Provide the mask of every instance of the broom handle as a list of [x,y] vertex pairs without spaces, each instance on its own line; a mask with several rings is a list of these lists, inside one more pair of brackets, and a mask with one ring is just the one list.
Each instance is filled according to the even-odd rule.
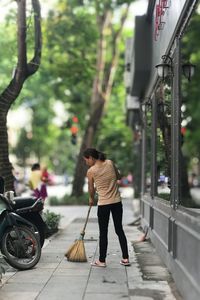
[[86,227],[89,217],[90,211],[92,206],[90,204],[88,211],[85,223],[82,231],[81,234],[82,235],[84,236],[85,235],[85,231]]

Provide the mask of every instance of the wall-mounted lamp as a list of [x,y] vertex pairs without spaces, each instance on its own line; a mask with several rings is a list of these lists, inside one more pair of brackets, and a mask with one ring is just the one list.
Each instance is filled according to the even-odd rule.
[[184,76],[189,80],[187,81],[191,81],[191,77],[194,75],[196,66],[195,65],[190,63],[190,62],[186,63],[182,65],[182,69]]
[[[168,55],[164,55],[161,57],[163,61],[162,63],[155,66],[156,67],[158,76],[163,80],[169,76],[173,76],[173,63],[172,58]],[[197,67],[189,62],[182,65],[182,71],[184,76],[190,81],[195,72],[195,67]]]
[[141,109],[143,113],[145,113],[149,111],[151,111],[152,105],[151,99],[149,98],[147,98],[141,105]]
[[162,63],[155,66],[156,67],[158,76],[163,80],[170,75],[173,75],[172,59],[171,57],[167,55],[164,55],[160,58],[164,61]]

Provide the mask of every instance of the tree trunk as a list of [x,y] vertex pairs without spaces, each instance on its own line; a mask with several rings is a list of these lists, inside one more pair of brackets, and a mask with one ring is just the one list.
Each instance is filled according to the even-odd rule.
[[92,143],[97,130],[97,128],[102,116],[105,101],[102,99],[100,95],[98,95],[99,100],[96,102],[96,106],[92,113],[91,114],[82,142],[76,165],[75,173],[74,177],[72,195],[79,197],[83,194],[83,187],[84,185],[87,168],[83,159],[83,152],[86,148],[91,147],[92,147]]
[[40,7],[39,0],[32,0],[32,5],[34,13],[34,34],[35,44],[34,53],[33,57],[29,63],[27,63],[26,31],[27,28],[26,23],[26,0],[17,0],[18,10],[18,19],[17,23],[18,31],[17,35],[18,43],[18,60],[16,69],[10,83],[0,95],[0,159],[0,176],[4,177],[5,183],[5,190],[14,190],[14,178],[12,172],[12,166],[9,160],[9,150],[7,128],[7,114],[11,106],[17,98],[20,93],[24,83],[27,78],[35,73],[38,69],[40,64],[41,54],[41,35],[40,12]]
[[0,112],[0,146],[1,144],[0,151],[0,175],[7,180],[5,180],[5,190],[14,190],[13,180],[12,171],[12,166],[9,160],[8,149],[8,138],[6,122],[7,118],[7,113],[1,109]]
[[[103,114],[105,103],[109,101],[112,89],[114,77],[118,61],[118,43],[120,39],[125,21],[127,18],[130,5],[129,3],[121,17],[119,29],[114,33],[111,23],[112,19],[112,11],[109,9],[105,9],[103,16],[99,16],[97,10],[97,23],[99,27],[99,40],[97,50],[96,76],[93,82],[93,89],[91,99],[91,107],[90,118],[87,126],[85,132],[80,149],[78,159],[76,165],[74,178],[72,191],[72,195],[77,196],[81,196],[83,193],[83,189],[85,178],[86,171],[86,167],[82,156],[85,149],[92,146],[95,135]],[[109,30],[113,31],[111,48],[112,54],[112,58],[110,62],[106,64],[106,59],[107,41],[106,37]]]

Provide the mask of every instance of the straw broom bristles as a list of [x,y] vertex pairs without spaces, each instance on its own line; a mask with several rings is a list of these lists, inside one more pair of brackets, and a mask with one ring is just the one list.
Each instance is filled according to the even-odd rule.
[[78,240],[75,240],[74,244],[71,245],[65,254],[65,258],[66,257],[68,261],[75,262],[87,262],[87,259],[85,250],[84,241],[85,229],[88,221],[89,215],[91,209],[91,205],[88,210],[87,217],[82,231]]
[[83,238],[84,236],[85,235],[81,234],[79,239],[74,242],[74,244],[72,244],[65,254],[65,258],[66,257],[68,261],[75,262],[87,262],[87,259],[85,249]]

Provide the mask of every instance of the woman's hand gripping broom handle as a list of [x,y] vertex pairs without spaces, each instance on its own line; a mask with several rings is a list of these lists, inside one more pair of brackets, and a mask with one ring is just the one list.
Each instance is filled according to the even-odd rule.
[[82,237],[83,238],[85,234],[85,231],[89,217],[90,211],[92,206],[90,204],[88,211],[85,223],[83,228],[80,234]]

